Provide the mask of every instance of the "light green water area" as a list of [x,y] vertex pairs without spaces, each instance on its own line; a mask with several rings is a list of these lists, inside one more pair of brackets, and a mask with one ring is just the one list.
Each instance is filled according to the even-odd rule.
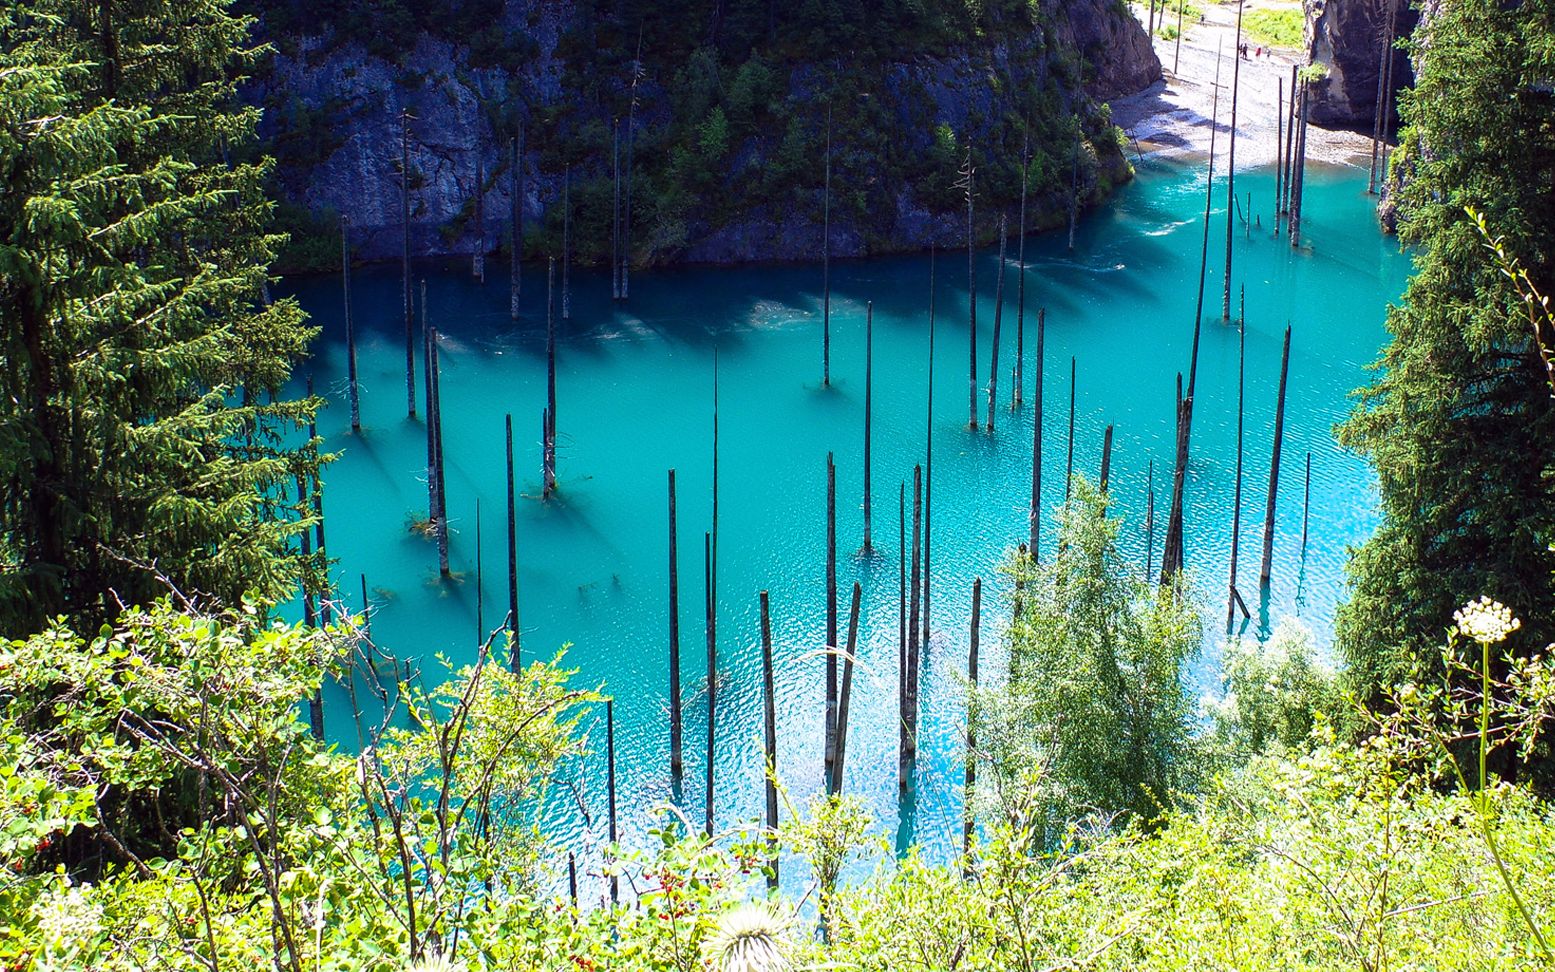
[[[446,473],[455,581],[440,580],[434,546],[407,526],[427,510],[425,424],[407,420],[399,268],[360,270],[353,277],[363,432],[349,431],[341,283],[335,276],[289,282],[323,332],[309,367],[329,401],[319,431],[341,458],[325,472],[326,531],[338,588],[355,608],[365,573],[375,642],[441,680],[435,652],[462,664],[475,658],[477,639],[476,501],[481,500],[485,626],[499,626],[507,609],[504,414],[514,415],[522,647],[527,658],[549,657],[564,645],[578,682],[614,696],[621,841],[647,847],[651,808],[670,799],[666,471],[675,468],[679,485],[680,619],[686,750],[684,806],[699,821],[704,791],[706,704],[703,546],[712,522],[714,356],[719,370],[716,815],[730,827],[762,813],[762,702],[758,592],[770,591],[776,665],[779,771],[799,804],[822,788],[826,454],[836,455],[841,613],[855,579],[864,592],[844,789],[865,799],[885,832],[922,841],[931,857],[947,858],[960,841],[965,671],[973,578],[984,579],[984,677],[996,677],[1010,585],[999,567],[1028,532],[1037,309],[1047,309],[1042,509],[1047,543],[1064,493],[1071,359],[1076,363],[1074,471],[1096,478],[1106,425],[1115,427],[1110,488],[1125,553],[1144,569],[1148,463],[1154,461],[1156,565],[1170,490],[1176,373],[1187,371],[1203,228],[1204,168],[1148,161],[1135,182],[1081,222],[1072,253],[1062,232],[1030,237],[1026,251],[1025,404],[1012,412],[1010,370],[1015,362],[1017,274],[1013,244],[1007,257],[996,432],[968,429],[968,287],[965,251],[940,253],[937,269],[933,463],[932,636],[924,655],[921,739],[915,791],[903,821],[896,776],[900,485],[926,456],[930,265],[926,255],[833,264],[831,389],[821,387],[821,266],[661,269],[632,275],[630,301],[612,303],[607,272],[573,270],[570,320],[558,323],[559,496],[540,501],[540,432],[546,395],[544,267],[525,267],[522,319],[509,320],[506,265],[494,258],[484,287],[471,280],[468,265],[425,270],[430,317],[440,330]],[[1303,250],[1272,234],[1272,172],[1238,175],[1238,196],[1251,192],[1255,227],[1236,231],[1233,286],[1246,288],[1246,465],[1240,586],[1254,613],[1250,634],[1295,616],[1328,644],[1347,554],[1378,522],[1374,476],[1332,436],[1384,341],[1384,307],[1401,293],[1409,261],[1377,228],[1362,178],[1352,172],[1314,171],[1307,177]],[[1236,439],[1238,330],[1219,319],[1227,213],[1217,177],[1186,509],[1186,559],[1209,629],[1194,691],[1212,687],[1225,619]],[[545,812],[548,832],[595,888],[605,825],[604,709],[588,716],[593,754],[570,765]],[[1294,328],[1271,585],[1262,599],[1257,586],[1283,329]],[[877,553],[862,557],[866,301],[874,302],[873,523]],[[983,417],[993,325],[997,251],[977,254],[978,413]],[[327,736],[345,748],[359,745],[344,688],[327,689]],[[1310,520],[1304,545],[1305,463],[1311,453]]]

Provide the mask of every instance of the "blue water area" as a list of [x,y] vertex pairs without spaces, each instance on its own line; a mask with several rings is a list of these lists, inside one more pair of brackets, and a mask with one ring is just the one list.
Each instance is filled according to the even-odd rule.
[[[1064,493],[1071,359],[1075,362],[1074,471],[1097,476],[1105,427],[1112,424],[1111,508],[1124,519],[1122,545],[1144,576],[1147,469],[1154,462],[1156,564],[1170,490],[1176,374],[1187,371],[1203,232],[1204,168],[1150,161],[1114,201],[1083,219],[1070,252],[1065,232],[1030,237],[1026,250],[1025,405],[1011,410],[1018,290],[1015,246],[1007,254],[995,432],[969,428],[968,270],[964,251],[837,263],[831,269],[831,388],[823,387],[820,265],[666,269],[633,274],[629,302],[612,303],[607,273],[573,269],[570,320],[558,321],[559,496],[540,501],[542,411],[546,396],[544,267],[524,268],[521,320],[509,319],[506,265],[493,259],[484,287],[459,266],[418,268],[441,340],[441,381],[454,580],[439,579],[435,548],[408,525],[427,511],[425,424],[407,419],[399,268],[360,269],[353,277],[363,432],[349,431],[341,283],[334,276],[288,282],[323,331],[309,368],[329,400],[319,430],[339,458],[325,473],[328,537],[339,587],[354,606],[365,573],[376,642],[439,680],[436,652],[462,664],[475,657],[477,637],[476,499],[481,500],[485,627],[500,625],[507,606],[504,415],[514,415],[523,653],[534,659],[568,647],[564,663],[614,697],[622,842],[645,847],[651,808],[670,799],[666,470],[678,475],[680,616],[688,814],[700,821],[705,763],[704,533],[712,529],[714,365],[718,373],[718,453],[716,817],[724,826],[761,814],[763,773],[758,592],[770,591],[776,658],[779,770],[797,804],[822,789],[826,454],[835,455],[841,612],[855,580],[864,590],[845,789],[866,799],[885,833],[899,833],[896,747],[900,490],[925,457],[931,271],[935,289],[932,605],[912,833],[931,857],[949,857],[960,840],[964,685],[972,579],[984,579],[984,671],[998,677],[997,636],[1010,607],[1001,563],[1028,531],[1037,309],[1047,310],[1042,510],[1048,540]],[[1348,548],[1364,539],[1379,519],[1373,475],[1332,434],[1385,339],[1384,306],[1401,292],[1409,261],[1377,228],[1362,177],[1339,170],[1308,174],[1304,248],[1272,234],[1273,173],[1238,175],[1256,225],[1235,230],[1233,290],[1246,290],[1246,465],[1240,586],[1255,613],[1250,632],[1295,615],[1327,646]],[[1194,691],[1211,683],[1225,615],[1236,450],[1238,330],[1220,320],[1226,213],[1224,188],[1216,178],[1186,514],[1186,560],[1210,630]],[[594,753],[572,765],[546,812],[548,834],[590,873],[598,869],[605,805],[602,710],[588,717]],[[1256,596],[1282,336],[1293,329],[1272,580],[1265,601]],[[873,301],[873,554],[862,554],[865,309]],[[977,413],[984,420],[998,252],[977,254]],[[344,688],[328,689],[327,735],[346,748],[358,745]],[[1310,515],[1303,539],[1307,455],[1311,454]]]

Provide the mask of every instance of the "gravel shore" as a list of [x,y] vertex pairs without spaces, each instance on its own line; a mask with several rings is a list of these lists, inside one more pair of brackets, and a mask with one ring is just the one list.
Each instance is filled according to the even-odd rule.
[[[1236,68],[1236,5],[1206,4],[1203,23],[1187,25],[1180,42],[1153,38],[1166,76],[1144,91],[1112,102],[1113,121],[1131,137],[1131,144],[1141,155],[1202,156],[1209,152],[1212,113],[1216,120],[1216,155],[1224,153],[1230,129],[1232,79]],[[1277,104],[1282,80],[1285,102],[1289,102],[1291,65],[1306,63],[1302,52],[1286,49],[1256,57],[1250,42],[1248,58],[1239,61],[1236,150],[1238,167],[1273,164],[1277,153],[1276,117],[1283,117]],[[1371,138],[1347,131],[1322,129],[1312,124],[1308,131],[1308,161],[1368,167],[1371,153]],[[1132,8],[1143,24],[1148,9],[1137,4]],[[1218,110],[1215,104],[1217,57],[1220,79]],[[1277,5],[1253,0],[1246,8]]]

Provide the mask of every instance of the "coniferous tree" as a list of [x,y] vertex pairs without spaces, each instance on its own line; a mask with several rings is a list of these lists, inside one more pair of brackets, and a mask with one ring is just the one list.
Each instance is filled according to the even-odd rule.
[[172,585],[189,598],[234,602],[246,592],[278,599],[293,589],[302,568],[291,541],[312,522],[285,486],[317,471],[318,453],[304,431],[316,403],[285,398],[284,385],[313,333],[295,302],[265,300],[266,269],[282,240],[269,230],[271,205],[262,192],[270,163],[253,152],[258,109],[236,105],[236,85],[254,56],[248,19],[231,15],[224,0],[107,0],[89,5],[35,0],[0,12],[0,179],[0,309],[4,368],[0,370],[0,633],[22,635],[55,614],[99,622],[122,602],[143,602]]
[[1549,475],[1555,450],[1555,410],[1536,341],[1511,280],[1496,265],[1464,207],[1480,209],[1541,290],[1548,293],[1555,271],[1555,99],[1548,81],[1555,67],[1555,1],[1535,0],[1511,7],[1485,0],[1447,4],[1420,26],[1413,41],[1420,69],[1415,90],[1403,94],[1396,196],[1401,240],[1416,247],[1416,272],[1401,303],[1388,314],[1392,340],[1382,357],[1383,372],[1342,430],[1343,442],[1368,454],[1378,470],[1385,522],[1351,565],[1354,595],[1338,616],[1338,634],[1357,690],[1374,701],[1399,682],[1440,665],[1440,641],[1456,607],[1483,594],[1512,606],[1528,628],[1513,641],[1525,650],[1555,640],[1555,598],[1552,593],[1555,492]]

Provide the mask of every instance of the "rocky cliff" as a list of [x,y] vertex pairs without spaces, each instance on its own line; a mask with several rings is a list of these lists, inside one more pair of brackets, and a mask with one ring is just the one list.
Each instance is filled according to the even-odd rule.
[[[1346,128],[1369,135],[1373,132],[1384,56],[1392,56],[1392,86],[1395,91],[1412,85],[1413,75],[1407,55],[1390,43],[1390,39],[1410,36],[1419,16],[1408,0],[1306,0],[1306,40],[1311,61],[1324,65],[1328,75],[1314,86],[1311,123],[1330,128]],[[1390,111],[1386,129],[1390,135],[1396,125],[1396,113]]]
[[279,161],[277,181],[291,227],[304,243],[317,232],[319,263],[327,263],[324,231],[339,213],[349,217],[358,258],[397,258],[400,246],[402,149],[408,162],[413,255],[428,256],[498,250],[511,238],[513,138],[523,132],[520,197],[527,254],[558,253],[564,226],[575,261],[597,261],[607,256],[616,224],[634,263],[810,258],[818,254],[826,146],[832,146],[832,253],[861,255],[964,240],[964,191],[956,186],[970,156],[980,235],[989,236],[1018,195],[1024,156],[1034,226],[1066,219],[1071,191],[1092,202],[1130,175],[1103,100],[1146,86],[1161,72],[1141,25],[1115,0],[1044,0],[958,41],[912,44],[850,56],[814,57],[805,44],[756,45],[733,54],[701,41],[661,54],[644,47],[645,29],[600,0],[505,0],[475,32],[400,27],[402,43],[384,44],[369,23],[304,18],[249,0],[276,52],[249,91],[266,109],[263,131]]

